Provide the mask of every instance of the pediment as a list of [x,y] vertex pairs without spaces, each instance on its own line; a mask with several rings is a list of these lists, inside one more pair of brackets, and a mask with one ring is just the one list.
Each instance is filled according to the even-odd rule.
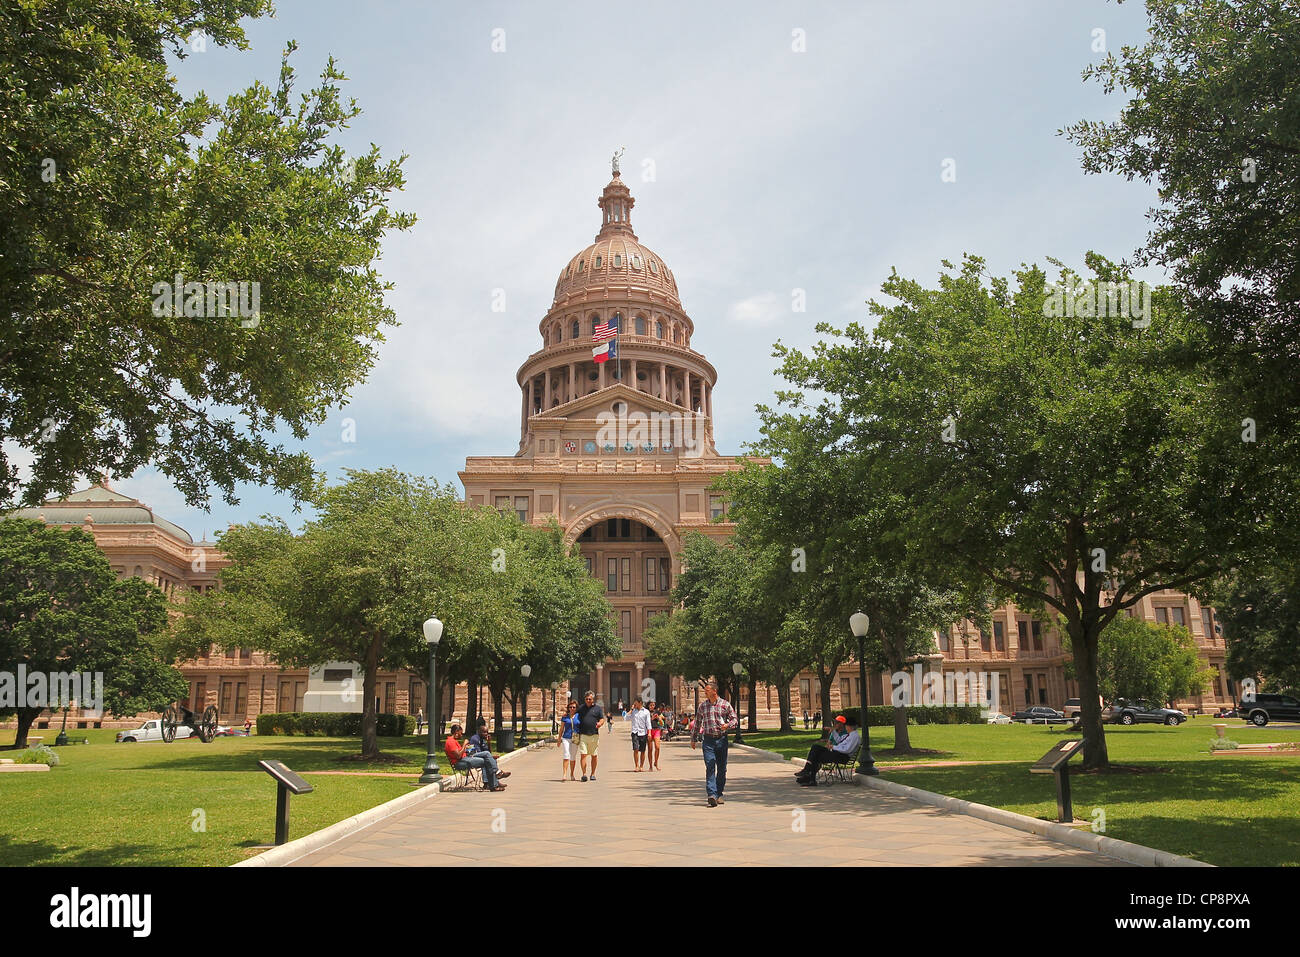
[[613,403],[620,400],[626,402],[629,415],[639,413],[646,415],[653,413],[670,413],[682,416],[694,415],[681,407],[652,395],[619,383],[586,395],[576,398],[531,417],[531,421],[554,419],[595,419],[602,413],[610,413]]

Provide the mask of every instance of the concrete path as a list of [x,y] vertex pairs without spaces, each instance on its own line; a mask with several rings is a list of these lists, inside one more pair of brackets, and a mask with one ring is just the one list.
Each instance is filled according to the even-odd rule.
[[615,733],[601,735],[599,776],[595,782],[559,781],[561,757],[554,747],[519,755],[510,762],[505,792],[447,792],[297,861],[293,866],[400,865],[477,866],[510,865],[695,865],[738,864],[777,865],[1018,865],[1124,866],[1119,860],[851,784],[803,789],[793,782],[794,766],[731,748],[725,805],[707,807],[702,756],[684,741],[664,742],[660,772],[634,772],[627,726],[620,722]]

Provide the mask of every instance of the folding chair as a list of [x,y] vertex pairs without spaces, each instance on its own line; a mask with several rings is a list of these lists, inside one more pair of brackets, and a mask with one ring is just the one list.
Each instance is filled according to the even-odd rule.
[[836,781],[843,783],[851,783],[853,778],[861,745],[850,754],[838,755],[835,759],[822,764],[819,770],[819,784],[830,784]]
[[482,776],[482,766],[472,766],[462,769],[452,765],[451,774],[453,779],[452,786],[445,790],[454,790],[458,791],[468,789],[482,791],[485,787]]

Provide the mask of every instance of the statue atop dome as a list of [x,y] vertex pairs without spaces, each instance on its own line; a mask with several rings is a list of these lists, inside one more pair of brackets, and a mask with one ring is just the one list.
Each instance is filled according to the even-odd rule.
[[620,176],[620,159],[625,151],[625,147],[620,147],[613,155],[611,159],[612,176]]

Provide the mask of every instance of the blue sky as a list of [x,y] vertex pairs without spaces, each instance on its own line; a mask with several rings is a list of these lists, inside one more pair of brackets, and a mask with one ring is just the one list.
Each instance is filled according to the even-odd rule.
[[[420,217],[411,232],[389,236],[380,267],[401,326],[390,329],[371,377],[305,444],[327,471],[390,466],[452,482],[467,455],[513,454],[519,441],[516,369],[541,343],[538,329],[562,265],[594,238],[611,152],[624,145],[623,176],[636,198],[633,228],[671,267],[696,330],[693,343],[719,370],[715,407],[719,451],[738,452],[757,436],[756,404],[773,401],[772,342],[811,344],[816,323],[867,320],[867,305],[891,269],[932,284],[943,260],[982,254],[996,275],[1052,255],[1080,268],[1087,249],[1122,259],[1143,241],[1155,190],[1143,184],[1081,173],[1077,150],[1055,131],[1080,118],[1113,119],[1124,103],[1079,74],[1103,56],[1092,48],[1099,27],[1109,50],[1145,41],[1143,6],[1090,0],[1001,2],[715,2],[593,5],[561,2],[287,2],[271,18],[248,24],[252,50],[196,52],[176,69],[183,90],[223,97],[258,79],[273,86],[285,41],[300,43],[293,61],[304,90],[332,54],[350,79],[344,89],[365,111],[340,143],[358,153],[374,141],[388,157],[407,152],[407,188],[394,204]],[[292,515],[287,496],[244,487],[238,507],[215,500],[209,513],[188,507],[165,477],[148,470],[113,483],[198,535],[266,514]],[[806,290],[807,312],[790,309],[795,288]],[[342,442],[343,419],[355,419],[356,442]],[[494,289],[505,290],[506,311],[491,311]],[[940,178],[947,158],[955,161],[955,182]]]

